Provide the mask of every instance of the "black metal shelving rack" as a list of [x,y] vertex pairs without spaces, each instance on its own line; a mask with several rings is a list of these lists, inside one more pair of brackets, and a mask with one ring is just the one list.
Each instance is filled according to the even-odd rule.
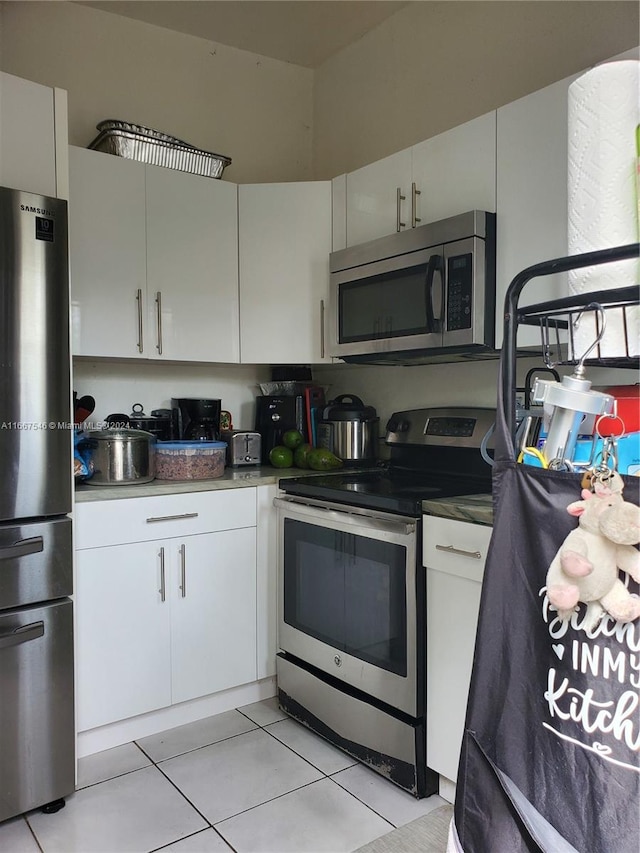
[[[590,310],[620,308],[624,319],[626,355],[615,357],[598,357],[585,359],[584,364],[602,367],[621,368],[640,368],[640,357],[631,354],[626,321],[628,309],[640,303],[640,287],[636,285],[615,289],[594,291],[518,308],[518,301],[525,286],[532,279],[573,270],[640,257],[640,242],[608,249],[550,260],[524,269],[512,280],[505,297],[502,377],[501,378],[504,409],[508,429],[515,443],[516,427],[516,367],[518,327],[522,325],[537,326],[541,329],[543,347],[546,351],[550,332],[558,334],[564,329],[570,337],[576,317]],[[557,360],[554,364],[576,365],[581,360],[573,357],[567,360]]]

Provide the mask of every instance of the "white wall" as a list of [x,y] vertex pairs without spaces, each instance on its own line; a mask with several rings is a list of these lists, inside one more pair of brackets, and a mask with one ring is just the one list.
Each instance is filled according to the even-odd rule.
[[6,2],[0,4],[2,39],[0,46],[0,69],[39,83],[68,90],[69,143],[84,147],[97,135],[96,124],[103,119],[118,119],[152,127],[209,151],[226,155],[233,160],[223,177],[238,182],[309,180],[312,176],[312,70],[104,12],[65,2]]
[[157,128],[203,148],[233,157],[224,178],[239,182],[327,179],[402,149],[638,44],[639,4],[622,0],[587,0],[580,2],[525,0],[411,3],[353,44],[333,56],[315,71],[72,3],[70,2],[0,2],[0,69],[69,92],[69,143],[85,147],[96,134],[95,123],[107,118],[118,118]]
[[144,362],[114,362],[98,360],[74,359],[73,387],[79,396],[90,395],[96,399],[96,409],[90,419],[93,423],[99,423],[110,413],[130,414],[134,403],[142,403],[147,416],[155,409],[170,408],[172,397],[190,397],[222,399],[222,408],[231,412],[235,429],[254,429],[255,396],[260,393],[256,383],[270,380],[270,371],[268,367],[212,365]]
[[313,133],[315,178],[331,178],[405,148],[548,85],[639,44],[639,5],[635,2],[541,2],[537,0],[482,2],[413,2],[363,37],[326,61],[315,73]]
[[[334,365],[314,369],[314,380],[319,384],[328,386],[328,398],[333,399],[340,394],[357,394],[365,404],[374,406],[380,421],[380,438],[384,436],[385,425],[391,413],[415,408],[464,405],[495,408],[496,404],[499,375],[499,360],[431,365],[391,366]],[[596,388],[619,384],[632,384],[638,381],[637,371],[588,368],[586,376]],[[522,388],[529,369],[545,367],[541,358],[522,358],[517,360],[517,384]],[[571,368],[564,367],[557,369],[561,376],[572,372]]]

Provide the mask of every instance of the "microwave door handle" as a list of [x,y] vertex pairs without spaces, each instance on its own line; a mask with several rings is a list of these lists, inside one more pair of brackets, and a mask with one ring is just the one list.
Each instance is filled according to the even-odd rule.
[[[426,308],[427,332],[434,333],[442,331],[442,314],[444,283],[444,265],[442,255],[435,254],[430,257],[428,262],[426,274]],[[440,294],[440,304],[438,312],[438,317],[435,316],[434,307],[434,280],[436,271],[440,272],[441,285]]]

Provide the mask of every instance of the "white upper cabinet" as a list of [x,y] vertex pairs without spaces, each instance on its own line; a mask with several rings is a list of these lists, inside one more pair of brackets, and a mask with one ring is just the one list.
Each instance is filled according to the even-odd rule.
[[392,233],[432,222],[475,209],[495,212],[496,206],[496,113],[491,112],[346,175],[346,245],[351,246]]
[[269,184],[247,184],[238,186],[240,318],[241,362],[258,364],[317,363],[327,360],[324,339],[324,314],[327,303],[330,255],[332,244],[331,181]]
[[346,202],[347,180],[346,173],[336,177],[332,181],[332,252],[346,248],[347,244],[346,234],[347,230],[346,216],[347,210]]
[[145,167],[139,163],[71,146],[69,150],[70,174],[69,229],[72,325],[72,352],[77,355],[121,357],[148,357],[144,347],[151,348],[142,320],[146,299],[145,198]]
[[347,246],[353,246],[410,227],[410,202],[412,157],[410,149],[405,149],[347,174],[346,205],[346,230]]
[[67,94],[64,90],[47,87],[0,71],[0,185],[53,197],[68,198],[67,131]]
[[238,363],[239,357],[237,261],[237,185],[140,163],[84,149],[70,147],[70,247],[73,351],[75,355]]
[[[577,75],[558,82],[498,109],[497,114],[497,299],[496,347],[501,347],[503,336],[503,308],[506,291],[513,278],[526,267],[567,254],[567,183],[568,87]],[[534,280],[524,288],[519,304],[526,305],[566,296],[566,276],[548,276]],[[535,328],[524,328],[518,333],[519,346],[540,345],[540,334]]]
[[420,220],[419,224],[433,222],[475,209],[496,212],[496,112],[492,111],[412,147],[412,180],[419,194],[415,201],[416,217]]
[[146,171],[147,276],[147,316],[150,328],[155,328],[155,345],[158,354],[171,359],[208,362],[239,362],[237,188],[235,184],[201,177],[159,167],[147,166]]

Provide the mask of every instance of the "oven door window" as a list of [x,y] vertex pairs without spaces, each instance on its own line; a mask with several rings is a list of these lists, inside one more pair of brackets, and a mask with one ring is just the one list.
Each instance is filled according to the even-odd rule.
[[401,545],[359,535],[322,527],[292,519],[284,519],[284,621],[298,630],[356,658],[402,676],[407,676],[406,548]]

